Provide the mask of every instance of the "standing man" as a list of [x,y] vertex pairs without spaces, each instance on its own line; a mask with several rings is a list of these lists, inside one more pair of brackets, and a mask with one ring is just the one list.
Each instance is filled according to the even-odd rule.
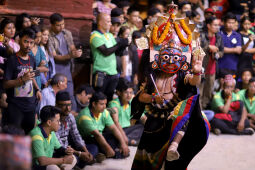
[[35,110],[38,100],[41,100],[41,93],[39,88],[34,78],[35,74],[36,66],[34,58],[29,56],[28,54],[33,46],[34,45],[35,35],[34,31],[29,28],[24,30],[20,34],[20,38],[19,42],[20,48],[19,52],[13,55],[8,58],[5,70],[4,79],[4,87],[7,92],[7,100],[8,104],[7,113],[3,115],[3,123],[7,125],[14,125],[22,128],[27,135],[34,127],[35,121]]
[[66,149],[71,149],[73,153],[77,156],[78,160],[78,164],[80,168],[82,168],[93,160],[93,157],[87,149],[85,143],[82,138],[77,128],[76,122],[74,117],[71,112],[71,105],[72,105],[69,93],[65,91],[59,91],[56,96],[56,106],[61,109],[60,119],[61,125],[60,123],[60,127],[56,133],[56,137],[57,136],[62,147]]
[[65,29],[65,24],[64,19],[62,15],[58,13],[55,13],[50,16],[50,20],[51,26],[49,38],[49,49],[50,49],[55,60],[55,65],[56,73],[61,73],[67,76],[67,90],[71,96],[72,98],[72,102],[74,101],[73,96],[73,84],[71,66],[72,61],[71,60],[75,58],[79,58],[82,54],[82,52],[79,48],[79,50],[76,49],[74,44],[73,39],[71,32]]
[[120,48],[124,48],[128,45],[128,41],[129,40],[125,39],[121,42],[117,44],[116,43],[115,39],[111,33],[109,33],[109,32],[111,25],[111,19],[110,15],[102,13],[100,13],[97,17],[97,22],[98,30],[95,30],[91,35],[90,40],[90,44],[92,52],[93,58],[93,87],[94,85],[96,91],[100,91],[104,93],[107,97],[107,98],[109,102],[112,98],[113,94],[118,82],[119,77],[117,73],[117,65],[115,52]]
[[234,25],[237,20],[235,15],[231,13],[227,13],[224,19],[224,27],[222,31],[221,30],[221,35],[223,40],[224,46],[224,53],[223,57],[219,59],[219,69],[220,73],[222,72],[226,72],[229,74],[236,74],[238,61],[239,59],[239,55],[241,54],[241,50],[242,42],[241,35],[235,31],[234,30]]
[[137,26],[136,26],[139,20],[139,16],[140,14],[138,10],[139,9],[133,8],[135,7],[130,7],[127,12],[127,22],[122,25],[122,26],[126,26],[130,28],[130,37],[132,36],[133,32],[138,30]]
[[201,94],[200,101],[202,110],[206,109],[207,105],[208,105],[212,98],[212,94],[214,85],[216,70],[216,64],[217,60],[223,56],[224,49],[224,45],[220,34],[218,33],[219,29],[219,25],[220,21],[215,17],[212,16],[206,19],[206,25],[207,29],[200,34],[201,42],[201,47],[202,47],[206,54],[203,61],[203,67],[205,70],[205,76],[204,80],[200,85],[199,89]]

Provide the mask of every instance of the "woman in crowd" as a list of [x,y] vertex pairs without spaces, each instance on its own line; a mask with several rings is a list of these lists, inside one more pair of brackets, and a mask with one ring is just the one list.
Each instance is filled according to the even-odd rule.
[[42,35],[41,39],[40,46],[45,55],[46,60],[48,64],[48,70],[49,70],[47,74],[46,73],[46,77],[45,74],[41,74],[41,76],[42,84],[47,85],[48,80],[52,78],[55,74],[56,73],[55,68],[55,63],[54,59],[51,54],[48,47],[49,33],[49,29],[45,27],[44,26],[41,30]]
[[[33,29],[36,34],[36,37],[33,48],[32,49],[29,54],[35,58],[37,70],[41,71],[39,72],[42,73],[47,73],[48,71],[48,65],[46,60],[45,55],[40,46],[39,46],[41,41],[41,37],[42,35],[41,31],[38,26],[32,26],[31,28]],[[41,77],[39,73],[35,78],[38,86],[41,90],[42,83],[41,82]]]
[[4,75],[5,63],[8,57],[19,51],[20,47],[19,44],[16,43],[13,38],[14,38],[16,30],[15,26],[13,21],[8,18],[5,18],[1,21],[0,26],[1,39],[0,42],[0,90],[1,102],[0,106],[3,107],[7,107],[6,99],[7,97],[2,86],[2,76]]
[[251,34],[250,27],[251,29],[251,22],[249,18],[250,17],[243,17],[241,20],[240,24],[241,26],[240,33],[242,37],[242,53],[239,62],[238,66],[239,74],[238,72],[239,78],[241,75],[241,73],[245,67],[246,68],[252,69],[252,66],[253,54],[255,54],[255,35]]
[[[129,81],[131,81],[132,71],[132,60],[130,60],[129,51],[128,53],[128,48],[126,48],[123,53],[123,56],[121,57],[122,65],[122,72],[120,76],[128,80]],[[118,36],[119,38],[123,38],[124,39],[129,38],[130,31],[129,27],[125,26],[122,26],[119,31]]]

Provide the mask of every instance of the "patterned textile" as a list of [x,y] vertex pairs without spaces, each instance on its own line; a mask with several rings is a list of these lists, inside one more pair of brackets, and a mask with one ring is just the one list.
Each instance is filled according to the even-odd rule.
[[85,144],[77,128],[76,122],[74,116],[71,114],[69,114],[66,118],[64,123],[61,122],[61,124],[59,129],[56,133],[57,138],[58,138],[61,145],[62,146],[65,148],[67,148],[68,145],[70,145],[68,140],[70,136],[71,141],[74,143],[75,147],[80,148],[80,149],[85,146]]
[[31,139],[30,137],[16,136],[5,134],[0,134],[0,169],[3,170],[27,170],[31,169],[31,165],[32,159],[31,152],[30,147],[31,149]]
[[[194,95],[187,99],[182,101],[175,107],[173,116],[171,120],[160,122],[160,120],[157,120],[158,123],[166,124],[162,128],[157,131],[149,132],[147,131],[146,126],[147,122],[145,125],[145,129],[136,153],[132,166],[132,170],[149,169],[156,170],[160,169],[164,161],[166,156],[167,150],[170,144],[179,130],[189,121],[188,125],[189,127],[185,135],[180,144],[178,149],[180,154],[181,158],[175,162],[181,161],[182,166],[177,165],[171,166],[180,169],[185,169],[188,164],[195,155],[202,149],[206,142],[209,136],[210,126],[208,121],[204,115],[202,115],[198,102],[198,95]],[[199,145],[193,151],[191,148],[194,144]],[[182,151],[181,152],[182,148],[190,147],[189,150]],[[150,116],[147,121],[151,123]],[[188,130],[193,128],[194,126],[194,130]],[[187,158],[182,158],[182,156],[185,157]]]

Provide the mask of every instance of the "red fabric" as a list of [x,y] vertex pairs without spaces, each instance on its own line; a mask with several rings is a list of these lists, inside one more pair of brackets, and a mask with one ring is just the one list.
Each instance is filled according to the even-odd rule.
[[238,101],[233,101],[235,102],[231,102],[230,109],[228,110],[233,111],[237,111],[240,107],[240,102]]
[[[213,116],[216,118],[229,121],[231,122],[232,120],[232,118],[230,114],[226,113],[217,113]],[[238,101],[233,101],[235,102],[231,102],[230,109],[228,110],[232,111],[236,111],[240,109],[240,102]]]
[[[207,66],[205,74],[207,74],[211,75],[215,74],[216,70],[216,61],[212,56],[211,54],[209,57],[209,61]],[[216,43],[216,38],[215,36],[213,37],[209,37],[210,43],[210,45],[215,45]]]
[[231,123],[232,119],[232,118],[230,114],[226,113],[217,113],[213,116],[218,119],[230,121]]
[[221,19],[224,13],[226,13],[229,7],[229,5],[228,0],[218,0],[216,1],[212,1],[209,6],[211,8],[215,10],[215,14],[217,18]]
[[139,64],[140,63],[143,51],[144,50],[141,50],[137,49],[138,56],[139,60]]

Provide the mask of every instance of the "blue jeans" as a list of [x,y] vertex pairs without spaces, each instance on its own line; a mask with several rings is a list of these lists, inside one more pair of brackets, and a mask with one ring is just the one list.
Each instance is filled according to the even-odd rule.
[[214,115],[214,111],[210,110],[203,110],[203,111],[205,114],[209,122],[210,121],[213,119]]

